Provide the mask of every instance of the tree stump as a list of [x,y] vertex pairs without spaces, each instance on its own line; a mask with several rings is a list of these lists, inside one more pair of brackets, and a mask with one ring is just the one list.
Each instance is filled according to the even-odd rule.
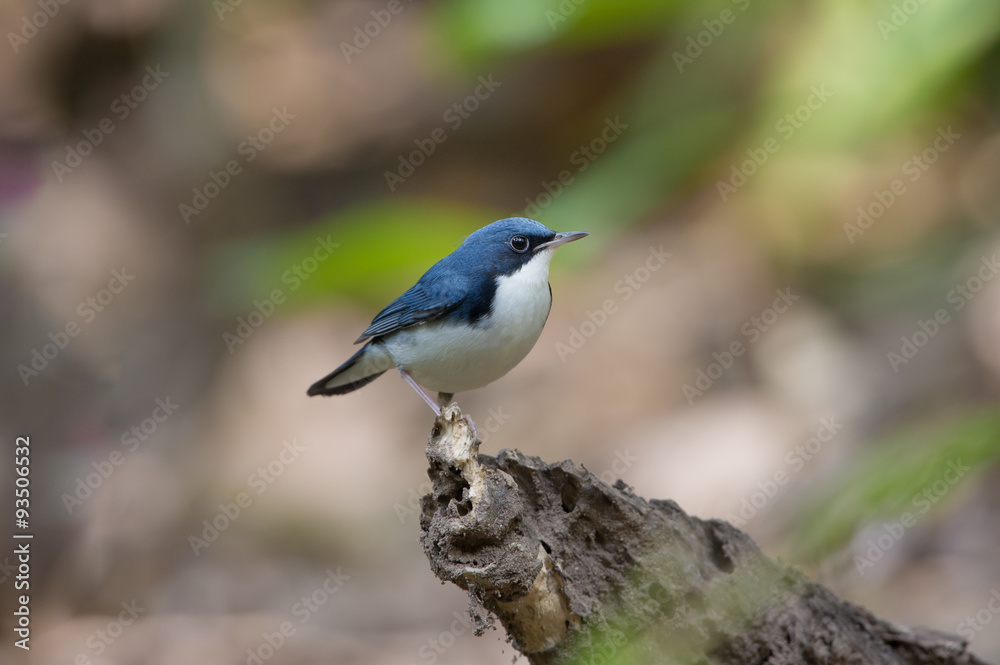
[[514,647],[533,664],[580,663],[700,663],[706,665],[897,664],[986,665],[966,650],[967,643],[955,636],[892,624],[840,599],[793,568],[765,557],[750,537],[724,521],[690,517],[674,501],[638,498],[621,480],[611,487],[572,460],[552,464],[505,449],[495,457],[480,454],[474,428],[453,404],[435,422],[426,451],[433,491],[422,498],[421,542],[435,575],[468,591],[478,634],[498,617]]

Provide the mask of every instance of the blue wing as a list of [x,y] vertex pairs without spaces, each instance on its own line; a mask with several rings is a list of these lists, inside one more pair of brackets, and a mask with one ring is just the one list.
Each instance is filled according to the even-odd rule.
[[380,312],[355,343],[360,343],[370,338],[385,335],[397,330],[436,319],[460,306],[468,295],[467,278],[455,272],[450,271],[432,276],[426,274],[411,288]]

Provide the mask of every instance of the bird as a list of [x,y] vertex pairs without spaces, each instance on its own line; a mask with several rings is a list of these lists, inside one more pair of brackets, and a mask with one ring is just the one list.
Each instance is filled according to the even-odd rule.
[[[548,278],[550,262],[558,247],[590,235],[585,232],[556,233],[538,221],[522,217],[509,217],[494,222],[470,234],[456,250],[433,265],[416,284],[379,312],[354,344],[364,343],[360,350],[326,376],[312,384],[306,393],[310,396],[342,395],[363,388],[393,367],[438,416],[456,393],[480,388],[506,375],[530,352],[540,335],[551,309],[552,293]],[[427,391],[438,392],[436,401]]]

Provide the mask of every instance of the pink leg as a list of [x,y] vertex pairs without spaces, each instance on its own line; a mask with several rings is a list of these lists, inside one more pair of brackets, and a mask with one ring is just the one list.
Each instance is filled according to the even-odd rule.
[[397,368],[400,375],[422,398],[432,409],[438,417],[441,415],[441,409],[433,398],[427,394],[424,390],[413,378],[408,372],[400,368]]

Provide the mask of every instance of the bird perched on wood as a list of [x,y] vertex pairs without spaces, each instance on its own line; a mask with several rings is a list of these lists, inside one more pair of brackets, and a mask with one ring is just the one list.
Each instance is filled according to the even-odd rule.
[[[537,221],[516,216],[494,222],[469,235],[460,247],[430,268],[414,286],[381,311],[355,343],[368,342],[342,365],[310,387],[307,395],[340,395],[360,389],[394,367],[438,415],[455,393],[482,387],[505,375],[527,355],[539,337],[553,302],[548,278],[549,264],[557,247],[589,235],[584,232],[556,233]],[[438,392],[437,403],[423,388]]]

